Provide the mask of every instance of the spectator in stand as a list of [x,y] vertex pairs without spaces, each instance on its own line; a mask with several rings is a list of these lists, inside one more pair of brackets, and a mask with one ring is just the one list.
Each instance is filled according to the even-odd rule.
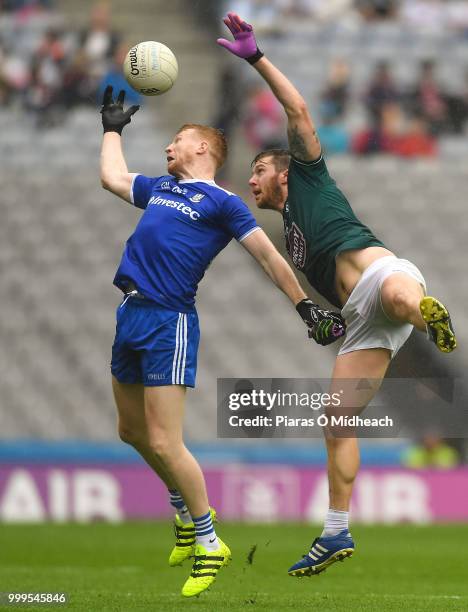
[[400,100],[401,95],[398,87],[392,75],[388,61],[381,61],[376,66],[366,93],[364,99],[365,106],[370,115],[371,120],[374,126],[381,124],[382,109],[389,104],[396,103]]
[[396,18],[398,14],[399,0],[356,0],[356,7],[365,21],[370,21],[392,19]]
[[13,85],[10,80],[9,76],[7,72],[7,58],[4,49],[0,43],[0,106],[6,106],[10,103],[13,93],[14,89]]
[[431,132],[436,135],[444,131],[447,127],[447,105],[445,101],[445,94],[442,88],[438,83],[435,77],[435,64],[433,60],[424,60],[421,65],[419,81],[410,96],[410,104],[415,115],[423,117],[428,124]]
[[13,12],[17,13],[19,12],[23,13],[36,12],[42,10],[43,8],[50,9],[52,4],[52,0],[0,0],[0,12]]
[[24,107],[35,114],[38,127],[47,127],[55,124],[62,119],[63,111],[63,104],[62,99],[64,66],[66,56],[62,38],[62,32],[51,28],[45,34],[39,46],[31,66],[30,81],[24,92]]
[[432,157],[436,155],[438,151],[436,139],[430,133],[426,121],[421,117],[416,116],[410,118],[408,127],[400,137],[395,147],[395,154],[404,157]]
[[322,113],[329,119],[337,120],[343,118],[345,114],[349,100],[349,89],[350,73],[348,64],[343,59],[335,59],[331,65],[328,79],[324,89],[321,95],[321,103]]
[[319,112],[321,120],[321,124],[318,128],[318,132],[322,146],[322,148],[326,155],[340,154],[348,151],[350,144],[350,137],[342,123],[349,101],[349,66],[343,59],[336,59],[331,65],[328,80],[321,94]]
[[243,86],[239,84],[239,77],[238,72],[230,61],[226,61],[222,66],[217,81],[217,108],[215,112],[215,118],[213,122],[213,126],[223,131],[228,142],[230,141],[234,128],[239,122],[243,112],[243,103],[244,99],[243,92]]
[[381,118],[379,123],[364,130],[353,137],[352,149],[355,154],[368,154],[383,153],[405,157],[433,157],[437,152],[436,142],[433,136],[429,134],[427,125],[422,117],[414,117],[407,128],[402,108],[398,103],[386,103],[381,110]]
[[[222,66],[219,74],[217,78],[217,86],[216,107],[211,125],[222,131],[229,143],[233,138],[233,134],[240,123],[244,112],[244,94],[245,84],[241,81],[242,77],[239,75],[233,62],[228,60]],[[225,183],[230,173],[231,156],[229,156],[218,174],[218,180],[221,184]]]
[[399,104],[395,102],[387,102],[381,106],[378,119],[374,122],[369,127],[358,133],[353,137],[352,148],[353,152],[360,154],[391,153],[396,153],[397,142],[402,132],[403,122],[403,117],[402,110]]
[[335,115],[328,114],[330,109],[326,107],[320,109],[321,124],[317,129],[323,152],[327,156],[346,153],[350,148],[350,136],[343,125]]
[[63,65],[66,55],[63,40],[63,32],[54,28],[50,28],[45,34],[38,48],[37,55],[40,59],[46,62],[49,61],[53,63],[58,67]]
[[54,123],[52,119],[54,103],[54,95],[56,91],[52,80],[39,60],[35,60],[31,66],[30,79],[29,85],[24,93],[24,108],[33,114],[37,127],[46,127]]
[[460,456],[457,450],[451,445],[444,440],[437,434],[427,435],[417,444],[409,448],[404,454],[402,458],[402,462],[404,466],[412,469],[426,469],[430,468],[441,469],[452,469],[456,467],[460,464]]
[[111,29],[110,20],[111,14],[109,2],[104,1],[96,3],[92,9],[89,29],[82,33],[80,43],[88,65],[88,74],[90,82],[90,87],[96,92],[103,77],[109,69],[117,47],[120,41],[118,34]]
[[246,138],[253,149],[264,150],[278,148],[286,148],[285,137],[285,118],[283,110],[272,92],[261,85],[256,85],[251,90],[246,100],[243,121],[243,126]]
[[88,76],[87,65],[87,59],[83,50],[79,49],[71,59],[71,61],[63,76],[62,98],[65,109],[70,109],[79,105],[87,105],[94,104],[94,100],[95,90]]

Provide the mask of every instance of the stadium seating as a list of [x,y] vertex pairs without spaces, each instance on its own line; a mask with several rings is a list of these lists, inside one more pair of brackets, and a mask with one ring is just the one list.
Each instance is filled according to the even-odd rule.
[[[138,212],[101,189],[98,176],[99,132],[96,112],[80,110],[71,117],[66,129],[39,134],[25,121],[18,130],[4,112],[0,114],[2,168],[0,172],[3,204],[0,231],[0,260],[2,271],[2,313],[0,328],[3,350],[0,355],[3,384],[0,417],[3,437],[89,438],[104,439],[115,438],[115,420],[108,369],[114,322],[113,314],[121,296],[111,283],[123,244],[138,219]],[[207,439],[215,435],[216,377],[326,377],[330,371],[335,349],[321,349],[307,339],[303,325],[286,299],[269,282],[251,258],[234,243],[211,266],[199,289],[199,309],[202,331],[197,390],[189,394],[187,431],[193,439]],[[466,356],[466,313],[463,307],[463,247],[468,225],[464,201],[468,186],[464,162],[406,163],[400,160],[381,157],[361,160],[346,158],[330,160],[330,168],[361,217],[394,250],[422,267],[432,293],[443,296],[452,310],[460,337],[460,356]],[[164,171],[159,153],[167,142],[151,112],[143,109],[128,134],[125,145],[130,169],[150,174]]]
[[[115,418],[108,367],[114,324],[113,314],[121,295],[111,284],[124,242],[138,219],[138,212],[102,190],[97,176],[100,139],[99,118],[95,110],[79,109],[73,112],[63,128],[37,132],[28,118],[14,108],[0,111],[0,182],[2,186],[2,222],[0,226],[0,264],[2,271],[2,315],[0,319],[2,390],[0,413],[2,437],[115,439]],[[465,202],[468,184],[463,144],[447,144],[447,157],[427,163],[408,162],[382,157],[365,159],[339,158],[331,160],[329,166],[358,213],[395,252],[421,266],[431,292],[443,297],[452,311],[460,341],[459,355],[447,358],[452,371],[468,356],[467,345],[463,247],[468,228]],[[285,299],[239,246],[233,244],[213,263],[199,289],[199,312],[202,330],[197,391],[189,393],[187,432],[194,440],[212,439],[216,433],[216,377],[326,377],[331,369],[336,348],[321,349],[307,339],[303,324]],[[297,24],[281,42],[265,41],[265,49],[290,75],[313,105],[328,70],[328,57],[352,57],[354,95],[360,94],[372,68],[372,60],[393,55],[397,73],[403,78],[413,77],[419,60],[429,55],[438,57],[444,78],[458,80],[464,68],[466,44],[442,36],[423,38],[385,26],[363,38],[363,32],[315,31]],[[160,153],[170,138],[172,127],[188,120],[210,121],[212,94],[215,84],[214,61],[207,60],[202,71],[195,69],[201,60],[181,46],[182,69],[177,96],[141,110],[124,140],[129,169],[153,175],[165,171]],[[245,157],[235,160],[236,186],[245,185]],[[199,49],[205,59],[213,55],[211,46]],[[280,244],[281,229],[277,219],[274,234]],[[63,5],[81,11],[81,4],[68,2]],[[173,25],[168,32],[182,36]],[[359,124],[359,114],[349,120]]]

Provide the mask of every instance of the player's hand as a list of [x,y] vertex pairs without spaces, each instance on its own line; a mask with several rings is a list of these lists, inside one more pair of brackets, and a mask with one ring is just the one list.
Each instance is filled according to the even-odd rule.
[[264,54],[258,48],[254,32],[252,26],[244,21],[236,14],[230,12],[223,20],[226,25],[234,37],[234,41],[230,41],[222,38],[217,39],[217,43],[235,55],[246,60],[252,64],[256,63]]
[[322,309],[316,304],[309,299],[304,299],[296,305],[296,309],[303,320],[309,328],[308,335],[321,345],[326,346],[336,341],[346,333],[346,323],[340,314],[332,311]]
[[109,85],[106,88],[103,97],[102,107],[101,110],[104,133],[109,132],[116,132],[121,135],[124,126],[130,123],[132,115],[141,107],[137,105],[132,106],[125,111],[124,112],[123,107],[125,96],[125,91],[121,90],[116,101],[113,100],[113,87]]

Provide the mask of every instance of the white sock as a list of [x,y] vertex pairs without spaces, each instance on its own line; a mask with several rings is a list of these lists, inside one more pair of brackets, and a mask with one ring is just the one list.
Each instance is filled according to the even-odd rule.
[[197,544],[202,544],[207,551],[214,551],[220,548],[219,542],[215,532],[211,534],[202,536],[196,536],[196,540]]
[[169,494],[170,498],[170,503],[176,510],[181,520],[184,524],[188,524],[192,522],[192,519],[187,507],[181,495],[178,490],[174,489],[168,489]]
[[346,529],[349,529],[349,512],[345,511],[340,511],[329,509],[325,520],[324,527],[321,537],[327,537],[334,536]]
[[201,544],[208,551],[214,551],[219,549],[220,547],[214,528],[210,511],[201,517],[194,517],[193,520],[195,527],[197,544]]
[[192,518],[186,506],[185,505],[183,509],[179,509],[178,514],[181,520],[184,524],[188,524],[192,523]]

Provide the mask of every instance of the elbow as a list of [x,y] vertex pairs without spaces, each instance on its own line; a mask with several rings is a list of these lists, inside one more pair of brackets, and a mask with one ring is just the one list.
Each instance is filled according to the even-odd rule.
[[101,187],[106,190],[109,191],[111,190],[111,183],[107,177],[102,175],[101,176]]
[[287,114],[289,118],[297,118],[306,116],[308,113],[308,109],[306,101],[300,96],[285,109]]

